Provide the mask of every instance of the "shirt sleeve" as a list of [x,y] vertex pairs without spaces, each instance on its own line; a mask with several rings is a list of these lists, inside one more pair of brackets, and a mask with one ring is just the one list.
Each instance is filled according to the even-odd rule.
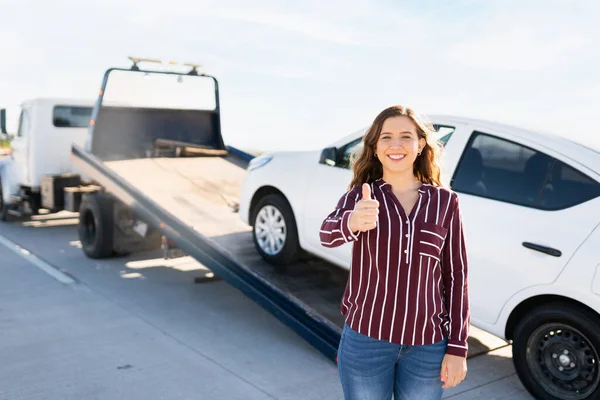
[[322,223],[320,231],[320,241],[322,246],[331,248],[340,246],[340,245],[358,240],[359,234],[351,231],[349,225],[350,215],[354,208],[361,194],[355,187],[344,194],[339,200],[335,210],[328,215]]
[[466,357],[468,352],[467,338],[469,334],[470,320],[470,315],[468,289],[468,264],[462,220],[458,196],[452,192],[451,203],[451,214],[448,232],[443,249],[442,260],[442,270],[444,286],[444,297],[449,316],[449,330],[447,354]]

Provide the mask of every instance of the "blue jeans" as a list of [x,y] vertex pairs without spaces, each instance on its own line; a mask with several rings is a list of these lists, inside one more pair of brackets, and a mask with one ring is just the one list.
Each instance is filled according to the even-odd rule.
[[395,400],[434,400],[441,399],[443,393],[442,382],[440,378],[441,364],[447,348],[447,339],[430,345],[400,345],[371,338],[355,331],[345,324],[343,330],[338,351],[338,369],[345,400],[385,400],[392,399],[392,393]]

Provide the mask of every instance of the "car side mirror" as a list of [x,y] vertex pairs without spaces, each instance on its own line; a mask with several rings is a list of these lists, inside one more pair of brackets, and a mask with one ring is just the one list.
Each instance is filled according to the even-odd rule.
[[334,166],[336,165],[337,155],[337,149],[334,147],[329,147],[322,150],[319,162],[321,164],[325,164],[330,166]]

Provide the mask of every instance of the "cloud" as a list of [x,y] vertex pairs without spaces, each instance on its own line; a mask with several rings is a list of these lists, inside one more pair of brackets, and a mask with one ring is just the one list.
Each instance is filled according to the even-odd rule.
[[330,42],[336,44],[353,46],[363,44],[360,36],[355,32],[334,21],[324,21],[309,15],[305,15],[289,13],[259,12],[251,12],[242,13],[236,12],[229,12],[219,16],[222,18],[256,24],[301,35],[305,37],[323,42]]
[[546,69],[554,69],[571,62],[574,57],[585,52],[590,44],[589,37],[583,32],[569,24],[562,23],[563,28],[567,25],[567,29],[556,30],[556,24],[549,21],[539,24],[535,24],[530,21],[521,24],[510,16],[505,15],[495,16],[493,20],[486,19],[486,26],[474,26],[473,35],[462,38],[448,48],[444,53],[447,58],[457,64],[472,68],[492,70],[532,71]]
[[[263,0],[252,2],[224,0],[180,0],[160,1],[106,0],[99,2],[56,0],[50,3],[37,0],[35,5],[15,2],[0,28],[1,74],[12,79],[0,81],[0,102],[12,102],[15,96],[96,94],[103,71],[110,66],[129,66],[127,55],[200,62],[221,81],[226,138],[237,138],[264,147],[285,146],[286,137],[305,137],[293,146],[327,143],[370,122],[380,109],[391,104],[406,103],[423,112],[461,113],[502,121],[555,128],[564,132],[588,131],[600,102],[594,82],[598,82],[596,45],[600,27],[595,19],[600,13],[600,2],[586,1],[571,2],[557,0],[522,2],[515,0],[496,2],[466,0],[409,2],[352,0],[286,2]],[[272,119],[265,125],[264,115]]]

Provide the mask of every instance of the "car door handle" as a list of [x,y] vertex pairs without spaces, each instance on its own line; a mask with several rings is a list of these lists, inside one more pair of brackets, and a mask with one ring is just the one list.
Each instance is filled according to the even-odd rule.
[[545,246],[529,242],[523,242],[522,245],[527,248],[541,252],[552,256],[559,257],[563,254],[560,250]]

